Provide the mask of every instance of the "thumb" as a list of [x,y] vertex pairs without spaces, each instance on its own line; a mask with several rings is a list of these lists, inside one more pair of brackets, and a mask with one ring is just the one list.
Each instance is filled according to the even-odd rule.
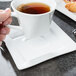
[[6,20],[11,14],[11,9],[9,8],[5,9],[4,11],[0,12],[0,22],[2,22]]

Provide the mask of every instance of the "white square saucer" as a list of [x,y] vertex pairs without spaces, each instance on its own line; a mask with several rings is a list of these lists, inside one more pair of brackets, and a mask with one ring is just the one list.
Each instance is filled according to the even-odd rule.
[[11,30],[11,31],[9,35],[7,36],[5,40],[7,47],[8,48],[11,55],[16,65],[19,70],[25,69],[40,63],[47,60],[63,54],[71,52],[75,50],[76,50],[76,44],[63,30],[56,24],[54,23],[56,22],[52,22],[51,26],[50,24],[51,29],[50,27],[50,32],[49,32],[43,37],[35,38],[37,39],[24,40],[24,35],[20,37],[13,39],[11,37],[11,33],[14,33],[12,32],[16,30],[12,29]]

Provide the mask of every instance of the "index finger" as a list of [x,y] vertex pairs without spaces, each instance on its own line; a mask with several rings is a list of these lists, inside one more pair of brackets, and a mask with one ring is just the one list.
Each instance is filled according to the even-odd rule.
[[5,10],[0,10],[0,22],[2,22],[6,20],[11,14],[11,10],[12,9],[8,8]]

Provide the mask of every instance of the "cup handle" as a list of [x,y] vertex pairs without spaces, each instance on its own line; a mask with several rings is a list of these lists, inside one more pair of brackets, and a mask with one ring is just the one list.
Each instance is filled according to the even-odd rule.
[[18,18],[17,17],[17,14],[15,12],[11,12],[11,16],[14,17]]
[[[14,30],[16,30],[12,32],[8,35],[13,39],[17,38],[25,34],[23,33],[22,28],[23,27],[18,26],[8,25],[9,28]],[[11,12],[11,16],[14,17],[18,18],[16,13],[15,12]]]

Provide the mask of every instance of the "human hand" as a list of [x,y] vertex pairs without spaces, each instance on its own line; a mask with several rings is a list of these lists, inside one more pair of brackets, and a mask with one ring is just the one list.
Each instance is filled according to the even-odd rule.
[[12,21],[11,14],[11,10],[8,8],[4,10],[0,10],[0,45],[1,45],[3,40],[4,40],[6,36],[10,31],[10,30],[7,26],[9,23],[10,25]]

